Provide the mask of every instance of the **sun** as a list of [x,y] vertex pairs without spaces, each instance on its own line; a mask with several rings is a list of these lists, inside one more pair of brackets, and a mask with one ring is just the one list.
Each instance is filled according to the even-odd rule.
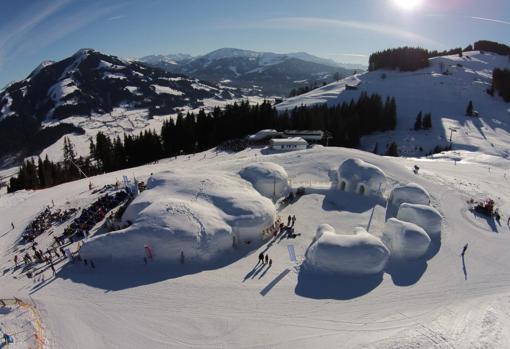
[[394,0],[392,1],[396,4],[395,5],[404,10],[409,11],[415,10],[421,6],[423,2],[423,0]]

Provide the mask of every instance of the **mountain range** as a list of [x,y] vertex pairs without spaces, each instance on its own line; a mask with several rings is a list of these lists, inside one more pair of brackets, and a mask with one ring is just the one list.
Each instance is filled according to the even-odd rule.
[[227,85],[241,89],[243,93],[264,96],[287,96],[292,89],[318,84],[328,83],[351,74],[356,69],[349,69],[330,59],[326,59],[314,56],[304,52],[281,54],[269,52],[260,52],[230,48],[222,48],[201,56],[194,57],[186,54],[152,55],[139,58],[143,62],[170,72],[183,74],[218,84]]

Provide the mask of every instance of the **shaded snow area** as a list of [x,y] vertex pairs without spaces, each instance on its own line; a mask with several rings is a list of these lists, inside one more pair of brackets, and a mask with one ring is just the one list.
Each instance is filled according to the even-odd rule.
[[79,90],[72,78],[66,78],[54,84],[48,91],[49,96],[54,100],[52,101],[58,102],[74,92]]
[[111,259],[115,261],[139,263],[147,253],[146,248],[150,248],[149,256],[158,261],[166,261],[179,262],[182,252],[186,258],[193,260],[207,260],[231,250],[234,245],[260,241],[263,230],[274,223],[276,216],[276,211],[272,202],[258,193],[245,181],[238,177],[211,173],[200,175],[176,172],[168,172],[151,177],[148,182],[148,189],[134,200],[124,214],[123,220],[130,221],[134,224],[126,229],[101,235],[86,242],[81,249],[81,255],[88,259]]
[[[0,194],[0,299],[17,297],[36,305],[46,348],[338,348],[507,348],[510,343],[510,269],[506,268],[509,257],[510,229],[507,224],[510,210],[510,162],[503,157],[463,151],[450,152],[424,159],[383,157],[354,149],[314,146],[306,150],[277,154],[258,148],[231,153],[213,150],[161,160],[152,164],[79,180],[42,190]],[[56,248],[57,256],[52,252],[53,273],[49,264],[35,261],[32,245],[21,242],[22,233],[49,205],[52,213],[77,209],[63,218],[57,217],[35,240],[40,251]],[[29,335],[37,322],[23,322],[24,315],[0,310],[0,328],[16,336],[18,348],[37,347]],[[102,196],[123,190],[123,176],[148,186],[122,209],[123,202],[109,211],[103,207],[90,209]],[[87,238],[79,230],[72,241],[65,237],[62,248],[74,256],[63,258],[55,240],[62,236],[68,225],[88,211]],[[499,223],[492,217],[471,213],[469,200],[493,199],[502,216]],[[384,183],[377,195],[341,187],[341,177],[366,189],[380,187],[371,181],[379,177]],[[351,174],[339,170],[345,162],[357,165]],[[25,265],[22,258],[27,252],[34,260]],[[261,253],[268,258],[268,263],[259,261]],[[461,251],[467,243],[468,247],[462,258]],[[368,169],[375,174],[365,176]]]
[[366,230],[359,228],[352,234],[337,234],[331,226],[325,226],[320,225],[316,236],[316,240],[312,243],[307,252],[305,258],[305,268],[309,268],[319,272],[330,273],[355,274],[355,275],[374,274],[380,273],[384,268],[389,257],[389,250],[380,240],[367,232]]
[[[357,99],[362,92],[370,94],[376,93],[384,97],[395,97],[397,106],[397,126],[395,130],[366,136],[361,138],[361,148],[371,152],[377,144],[380,153],[384,153],[387,147],[393,140],[397,143],[400,154],[407,156],[423,156],[431,152],[437,146],[444,148],[449,145],[451,127],[456,130],[452,138],[454,149],[477,151],[505,157],[510,156],[510,123],[508,107],[501,97],[488,95],[486,91],[492,84],[492,73],[495,68],[510,69],[510,62],[506,56],[485,52],[464,52],[463,57],[451,56],[437,57],[430,59],[430,67],[413,72],[404,72],[385,70],[378,70],[355,75],[319,88],[299,96],[287,99],[277,105],[278,111],[291,110],[302,105],[327,104],[331,106]],[[432,130],[413,130],[417,113],[432,113]],[[471,99],[479,114],[479,118],[466,116],[466,108]]]

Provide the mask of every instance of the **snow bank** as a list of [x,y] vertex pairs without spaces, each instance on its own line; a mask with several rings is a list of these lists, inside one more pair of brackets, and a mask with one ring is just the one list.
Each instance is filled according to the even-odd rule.
[[319,225],[316,231],[316,236],[315,234],[314,241],[315,241],[321,237],[324,233],[331,233],[335,234],[336,233],[334,228],[331,225],[327,224],[322,224],[320,225]]
[[382,187],[386,182],[386,176],[382,170],[375,166],[359,159],[346,159],[340,166],[338,172],[338,188],[343,191],[347,191],[370,195],[375,195],[380,193]]
[[430,245],[431,240],[424,229],[415,224],[392,218],[386,222],[383,232],[382,240],[391,252],[391,255],[400,258],[418,258],[424,255],[427,251]]
[[261,130],[254,134],[248,136],[247,138],[252,141],[257,141],[265,139],[274,137],[280,135],[280,132],[276,131],[278,130],[270,129],[263,129],[265,130]]
[[137,197],[126,210],[123,216],[124,221],[132,221],[132,225],[126,229],[98,236],[86,242],[81,249],[81,255],[85,258],[123,260],[140,262],[147,252],[144,246],[149,246],[155,260],[178,261],[182,250],[186,259],[207,260],[231,249],[233,245],[261,238],[262,231],[275,222],[276,212],[273,203],[253,189],[247,182],[236,176],[230,176],[220,173],[209,173],[201,175],[176,171],[162,173],[149,179],[146,190]]
[[431,239],[439,239],[441,235],[441,230],[442,218],[440,213],[434,208],[426,205],[403,203],[398,210],[397,219],[413,223],[419,226],[425,230]]
[[402,203],[406,203],[428,205],[430,202],[430,196],[428,192],[424,188],[417,184],[413,183],[409,183],[409,184],[397,187],[393,189],[390,195],[390,204],[398,208]]
[[269,162],[263,162],[250,165],[242,169],[239,173],[242,178],[251,183],[256,190],[265,197],[273,199],[277,199],[285,196],[289,190],[288,179],[288,175],[284,168],[277,164]]
[[389,250],[380,240],[367,232],[363,228],[358,228],[353,235],[342,235],[336,234],[333,228],[327,225],[320,225],[317,231],[318,238],[313,241],[306,253],[305,260],[306,266],[318,272],[331,273],[363,275],[380,273],[384,268],[389,257]]

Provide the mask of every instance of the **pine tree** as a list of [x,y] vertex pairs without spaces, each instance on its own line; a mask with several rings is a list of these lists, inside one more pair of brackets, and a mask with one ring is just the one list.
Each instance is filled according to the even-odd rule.
[[378,154],[378,144],[377,141],[372,152],[375,154]]
[[474,107],[472,101],[470,100],[466,111],[466,115],[469,116],[473,116],[474,111]]
[[394,142],[392,142],[389,146],[385,154],[387,156],[398,157],[400,156],[398,150],[397,144]]
[[420,130],[422,127],[422,112],[420,111],[417,116],[415,122],[414,126],[414,130]]
[[422,128],[427,130],[431,128],[432,128],[432,124],[431,115],[432,114],[428,113],[424,116],[422,124]]

